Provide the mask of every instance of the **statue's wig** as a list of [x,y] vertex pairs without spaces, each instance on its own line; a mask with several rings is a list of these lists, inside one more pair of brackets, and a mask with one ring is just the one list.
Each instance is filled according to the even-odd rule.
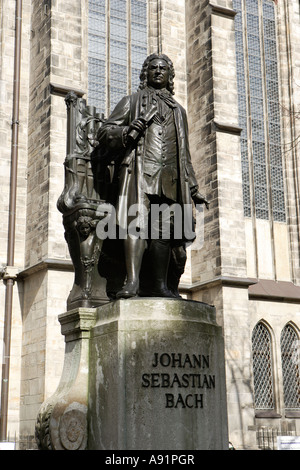
[[144,62],[140,75],[140,82],[139,89],[145,89],[148,83],[148,68],[151,61],[155,59],[160,59],[164,60],[167,64],[169,68],[169,81],[167,87],[168,91],[173,95],[175,94],[174,89],[174,82],[175,72],[173,63],[169,57],[164,54],[153,54],[149,56],[148,56]]

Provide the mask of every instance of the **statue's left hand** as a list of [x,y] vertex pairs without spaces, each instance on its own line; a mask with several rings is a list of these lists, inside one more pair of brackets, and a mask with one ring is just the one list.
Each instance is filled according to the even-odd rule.
[[205,204],[206,208],[209,209],[209,206],[210,202],[202,195],[198,192],[192,196],[195,206],[197,204]]

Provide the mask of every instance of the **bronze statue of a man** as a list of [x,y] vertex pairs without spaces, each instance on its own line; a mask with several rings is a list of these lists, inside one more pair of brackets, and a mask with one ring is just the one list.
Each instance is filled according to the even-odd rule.
[[[108,119],[100,129],[98,136],[103,159],[107,161],[115,161],[118,174],[118,199],[116,203],[117,222],[120,227],[128,226],[133,219],[131,207],[138,208],[139,220],[135,236],[128,235],[124,242],[124,248],[127,277],[124,287],[117,293],[116,298],[128,298],[136,296],[178,297],[178,292],[167,284],[172,275],[170,271],[178,269],[178,265],[185,265],[185,245],[187,241],[184,234],[178,238],[174,234],[174,214],[171,209],[176,205],[187,207],[196,204],[208,204],[207,200],[198,192],[198,187],[191,161],[188,139],[188,129],[186,113],[182,106],[174,100],[174,69],[172,61],[164,54],[152,54],[145,60],[140,77],[140,87],[137,92],[123,98],[117,105]],[[165,219],[162,211],[151,218],[154,208],[163,207],[167,215]],[[168,238],[162,235],[164,231],[162,226],[165,222],[170,229]],[[143,281],[141,286],[141,273],[147,255],[147,268],[144,267]],[[151,229],[157,227],[156,235],[151,237]]]

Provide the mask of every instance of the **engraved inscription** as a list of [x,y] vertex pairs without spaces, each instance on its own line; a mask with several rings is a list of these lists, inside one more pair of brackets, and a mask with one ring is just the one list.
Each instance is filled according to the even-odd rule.
[[216,388],[215,375],[211,374],[208,370],[210,366],[210,358],[208,355],[196,354],[170,353],[154,353],[153,359],[151,365],[154,370],[163,368],[164,372],[155,371],[142,374],[142,388],[153,388],[170,389],[169,393],[165,393],[165,408],[203,408],[204,404],[203,393],[198,393],[204,389],[210,390]]

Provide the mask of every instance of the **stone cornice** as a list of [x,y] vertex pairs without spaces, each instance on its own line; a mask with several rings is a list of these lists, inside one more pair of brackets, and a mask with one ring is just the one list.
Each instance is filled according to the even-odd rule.
[[295,285],[291,282],[284,281],[266,280],[259,280],[256,284],[251,286],[249,289],[249,300],[259,300],[281,302],[300,303],[300,286]]
[[269,280],[261,280],[253,278],[243,278],[220,276],[209,280],[188,284],[180,283],[180,293],[191,293],[218,286],[244,288],[248,289],[249,300],[294,303],[300,303],[300,286],[296,286],[292,282]]
[[210,6],[212,10],[212,13],[217,14],[217,15],[232,19],[234,19],[237,13],[235,10],[228,8],[220,6],[212,2],[210,2]]
[[45,270],[58,270],[62,271],[73,272],[74,270],[73,264],[71,260],[50,259],[50,258],[41,261],[36,264],[26,268],[19,273],[18,275],[18,279],[24,279],[40,271]]
[[73,92],[80,98],[82,98],[86,93],[85,91],[77,89],[75,89],[72,87],[67,87],[63,85],[58,84],[50,83],[50,93],[53,95],[59,96],[65,98],[69,92]]
[[230,134],[239,136],[241,133],[243,129],[237,125],[221,122],[214,120],[212,125],[214,130],[218,132],[228,133]]
[[195,292],[200,290],[209,288],[214,287],[218,285],[235,287],[246,288],[252,285],[257,283],[257,279],[247,278],[242,278],[226,276],[219,276],[212,279],[205,281],[188,284],[183,284],[185,283],[180,284],[180,292]]

